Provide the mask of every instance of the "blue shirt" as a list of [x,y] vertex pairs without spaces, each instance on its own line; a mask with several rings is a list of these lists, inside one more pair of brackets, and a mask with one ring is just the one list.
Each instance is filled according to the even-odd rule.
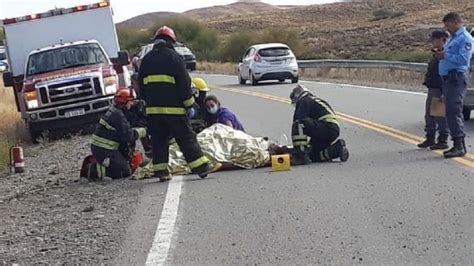
[[467,30],[463,27],[462,27],[452,35],[452,36],[445,45],[444,49],[445,53],[444,59],[440,60],[439,67],[439,74],[442,76],[446,76],[450,71],[467,72],[469,68],[473,52],[473,46],[474,42],[473,38]]
[[229,109],[222,107],[218,109],[218,113],[214,115],[214,117],[217,121],[217,123],[226,124],[229,120],[232,124],[235,130],[239,130],[245,132],[243,126],[235,114],[230,111]]

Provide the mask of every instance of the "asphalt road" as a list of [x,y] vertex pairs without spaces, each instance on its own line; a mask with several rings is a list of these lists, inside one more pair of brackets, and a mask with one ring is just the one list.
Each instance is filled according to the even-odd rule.
[[[150,253],[162,252],[160,261],[172,264],[310,264],[322,263],[403,264],[474,264],[474,160],[456,161],[442,159],[440,155],[429,151],[415,149],[415,135],[422,136],[424,95],[420,95],[337,85],[303,82],[309,89],[330,102],[337,111],[355,118],[342,120],[342,137],[346,139],[352,156],[347,163],[327,163],[293,168],[288,172],[273,173],[268,169],[216,173],[202,182],[190,175],[169,185],[166,198],[152,194],[164,193],[166,184],[150,184],[150,193],[144,196],[142,207],[137,213],[143,213],[131,227],[126,246],[129,250],[117,259],[118,264],[142,264],[150,260]],[[289,135],[293,108],[281,100],[287,98],[293,86],[289,84],[272,84],[255,87],[236,85],[236,77],[209,75],[204,76],[224,105],[237,113],[249,134],[278,140],[283,133]],[[378,126],[378,123],[402,131],[394,133]],[[468,132],[474,132],[474,123],[468,123]],[[469,137],[468,145],[473,147],[474,141]],[[153,236],[158,226],[158,238]],[[278,96],[271,98],[262,94]],[[256,91],[260,96],[252,96]]]

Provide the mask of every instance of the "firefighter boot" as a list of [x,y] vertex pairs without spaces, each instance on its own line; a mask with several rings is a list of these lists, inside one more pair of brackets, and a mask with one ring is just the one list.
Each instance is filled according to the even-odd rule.
[[212,165],[209,163],[205,164],[205,165],[202,170],[197,173],[200,178],[203,179],[205,178],[210,174],[219,170],[222,166],[222,164],[218,162],[217,162]]
[[349,158],[350,155],[348,150],[346,144],[345,140],[341,139],[339,139],[333,144],[328,148],[321,152],[320,155],[322,161],[331,161],[334,159],[340,159],[341,162],[346,162]]
[[295,166],[302,165],[306,165],[311,164],[312,161],[311,160],[309,156],[308,152],[299,150],[300,149],[293,149],[291,156],[292,154],[291,164]]
[[448,136],[441,136],[441,134],[438,138],[438,139],[437,143],[431,146],[430,147],[431,150],[447,150],[449,147],[447,142],[448,138]]
[[460,157],[464,157],[467,153],[465,148],[464,139],[465,138],[457,138],[453,140],[454,143],[453,148],[452,148],[448,151],[444,152],[444,157],[448,159],[453,158]]
[[421,143],[420,143],[416,146],[419,148],[429,148],[434,145],[436,144],[435,139],[435,137],[433,136],[427,136],[425,140]]
[[153,177],[151,178],[157,178],[161,181],[159,182],[167,182],[171,180],[172,178],[172,177],[169,172],[161,171],[155,171]]
[[95,182],[103,180],[106,175],[106,167],[96,162],[88,165],[88,169],[86,178],[91,182]]

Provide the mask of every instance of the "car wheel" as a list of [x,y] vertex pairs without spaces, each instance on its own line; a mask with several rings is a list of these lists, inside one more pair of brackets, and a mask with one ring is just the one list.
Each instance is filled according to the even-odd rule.
[[238,80],[240,85],[244,85],[246,84],[246,80],[242,77],[240,71],[238,73]]
[[469,121],[471,117],[471,109],[466,107],[463,107],[463,116],[465,121]]
[[251,84],[254,86],[258,85],[258,81],[255,77],[252,72],[249,73]]
[[299,81],[299,77],[298,76],[291,79],[291,80],[293,84],[300,82]]

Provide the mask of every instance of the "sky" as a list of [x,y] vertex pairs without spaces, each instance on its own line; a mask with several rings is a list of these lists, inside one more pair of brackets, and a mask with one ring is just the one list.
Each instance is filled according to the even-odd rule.
[[[171,4],[165,4],[163,0],[110,0],[114,11],[114,19],[116,23],[138,15],[151,12],[163,11],[182,12],[192,9],[216,5],[223,5],[235,2],[235,0],[197,0],[193,1],[187,0],[173,0]],[[57,7],[70,7],[78,5],[100,2],[100,0],[0,0],[0,19],[22,16],[31,14],[44,12]],[[264,0],[264,2],[276,5],[298,5],[321,4],[325,3],[336,2],[335,0]]]

